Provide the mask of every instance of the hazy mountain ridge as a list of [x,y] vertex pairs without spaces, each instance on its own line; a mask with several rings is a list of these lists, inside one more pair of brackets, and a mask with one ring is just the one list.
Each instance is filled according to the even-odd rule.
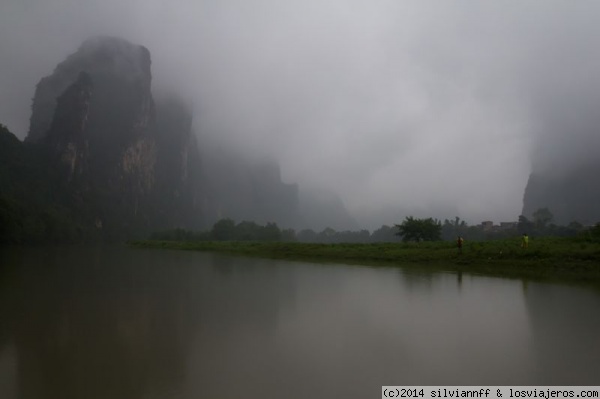
[[550,172],[543,172],[531,173],[524,194],[522,214],[529,218],[539,208],[548,208],[554,216],[553,222],[560,225],[566,225],[573,221],[588,225],[592,225],[600,221],[600,207],[597,202],[600,197],[600,184],[597,183],[600,172],[600,161],[595,161],[578,167],[569,171],[564,171],[557,175]]
[[274,161],[250,159],[231,149],[209,144],[201,147],[202,165],[202,185],[207,193],[206,212],[208,224],[213,223],[222,218],[230,218],[236,221],[254,221],[258,223],[274,222],[284,226],[294,225],[297,219],[298,197],[298,184],[287,184],[282,181],[279,165]]
[[[106,237],[110,239],[141,237],[154,230],[179,227],[189,229],[207,228],[218,219],[228,217],[240,221],[275,222],[285,226],[294,226],[306,218],[307,212],[299,209],[299,190],[297,185],[283,183],[277,163],[244,159],[227,150],[220,153],[198,141],[193,130],[193,115],[183,101],[173,96],[156,102],[153,96],[150,52],[145,48],[115,37],[101,37],[86,40],[76,52],[58,65],[52,74],[40,79],[33,99],[29,133],[23,144],[8,132],[3,132],[7,141],[21,152],[39,154],[28,158],[35,158],[52,194],[31,188],[41,207],[61,208],[52,223],[65,229],[64,236],[54,238]],[[8,158],[3,158],[6,167],[17,172],[3,175],[8,185],[29,186],[23,163],[12,164]],[[24,204],[27,188],[18,193],[2,188],[0,196],[12,204],[6,209]],[[327,213],[326,205],[316,212]],[[41,237],[45,234],[41,231],[36,236]]]

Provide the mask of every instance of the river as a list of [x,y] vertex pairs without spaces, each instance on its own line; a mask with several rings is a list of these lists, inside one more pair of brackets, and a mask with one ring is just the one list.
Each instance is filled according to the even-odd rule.
[[24,398],[262,398],[380,398],[382,385],[600,385],[600,291],[592,288],[408,269],[333,265],[234,257],[210,253],[98,247],[88,248],[0,249],[0,398]]

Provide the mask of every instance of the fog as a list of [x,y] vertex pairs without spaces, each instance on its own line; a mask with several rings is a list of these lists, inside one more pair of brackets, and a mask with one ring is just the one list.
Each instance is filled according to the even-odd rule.
[[107,0],[3,0],[0,11],[0,121],[23,139],[27,134],[30,103],[37,82],[91,35],[115,35],[147,47],[152,52],[154,92],[179,92],[195,109],[195,129],[201,139],[217,139],[240,148],[253,156],[275,158],[280,164],[284,181],[304,187],[325,188],[338,194],[360,224],[368,227],[399,222],[405,215],[447,217],[459,216],[470,222],[516,220],[521,210],[523,194],[531,170],[564,170],[593,157],[600,142],[599,127],[600,59],[600,3],[591,1],[438,2],[382,0],[279,1]]

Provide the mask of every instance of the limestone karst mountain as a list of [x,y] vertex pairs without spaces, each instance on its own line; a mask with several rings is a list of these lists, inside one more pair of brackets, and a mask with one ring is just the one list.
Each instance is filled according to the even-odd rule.
[[600,161],[586,163],[570,170],[550,171],[534,173],[530,174],[524,195],[524,204],[522,214],[529,218],[537,209],[548,208],[554,216],[553,223],[561,225],[566,225],[574,221],[587,225],[593,225],[600,222],[600,204],[598,200],[600,196],[600,185],[597,180],[600,172]]
[[33,101],[29,133],[25,142],[46,146],[50,152],[54,168],[60,169],[58,185],[67,191],[67,206],[76,209],[82,224],[130,235],[135,235],[153,228],[184,225],[191,227],[201,224],[201,211],[198,199],[199,183],[189,171],[199,167],[198,150],[191,127],[191,115],[182,104],[172,101],[162,109],[156,106],[151,89],[151,53],[144,47],[113,37],[97,37],[85,41],[78,50],[57,66],[52,74],[41,79],[37,86]]
[[[119,240],[145,236],[151,231],[176,228],[205,229],[221,218],[229,217],[238,221],[275,222],[282,226],[293,227],[310,216],[311,210],[300,209],[298,185],[283,183],[277,162],[249,160],[227,149],[219,152],[198,141],[193,128],[193,113],[177,95],[156,99],[152,91],[151,56],[147,48],[116,37],[96,37],[87,40],[37,84],[33,100],[29,132],[23,144],[4,128],[2,139],[18,158],[6,156],[0,166],[0,180],[7,181],[0,189],[0,210],[6,220],[8,241],[13,240],[10,231],[28,232],[21,238],[42,241],[49,236],[59,241],[86,237]],[[331,214],[325,209],[319,209],[320,214]]]

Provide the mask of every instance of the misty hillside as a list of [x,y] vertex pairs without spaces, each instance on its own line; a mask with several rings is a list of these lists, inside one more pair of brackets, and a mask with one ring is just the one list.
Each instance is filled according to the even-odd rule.
[[600,171],[600,160],[560,174],[554,173],[539,173],[530,175],[524,195],[523,215],[530,218],[537,209],[548,208],[554,216],[553,222],[560,225],[566,225],[573,221],[588,225],[594,225],[600,221],[600,185],[598,178]]
[[[407,216],[450,218],[458,216],[470,223],[516,221],[521,213],[530,218],[534,209],[547,206],[560,223],[597,221],[598,207],[593,205],[597,159],[600,92],[600,2],[459,2],[438,3],[385,0],[374,1],[284,2],[274,0],[211,2],[175,0],[169,3],[105,0],[66,5],[56,0],[37,1],[7,0],[0,14],[0,120],[21,140],[37,142],[50,130],[58,98],[73,84],[83,69],[90,78],[90,152],[106,152],[117,166],[123,149],[156,143],[156,168],[178,167],[187,181],[164,179],[157,170],[154,192],[168,191],[155,215],[161,215],[161,224],[179,225],[190,207],[199,210],[197,223],[207,225],[223,214],[245,219],[255,217],[304,228],[307,220],[351,226],[353,217],[363,229],[398,222]],[[174,143],[185,146],[187,123],[199,150],[199,157],[182,147],[183,154],[201,166],[192,173],[183,167]],[[119,169],[99,165],[92,153],[88,167],[77,161],[73,170],[103,170],[104,180],[119,185]],[[273,194],[265,201],[249,187],[267,163],[273,168],[266,180],[256,184]],[[180,131],[171,147],[163,116],[186,114],[173,129]],[[81,40],[101,34],[122,37],[146,48],[115,39],[109,47],[100,44],[110,38]],[[140,187],[130,190],[123,203],[130,208],[141,194]],[[171,215],[167,205],[176,198],[184,204],[180,215]],[[98,108],[99,98],[110,95],[115,106]],[[143,114],[149,117],[130,134],[131,123]],[[236,182],[228,185],[220,171],[231,171]],[[116,147],[99,150],[105,136]],[[168,146],[171,155],[158,155],[158,147]],[[81,80],[82,96],[87,95],[85,74]],[[320,192],[323,187],[335,194],[328,198]],[[208,160],[222,150],[224,159]],[[299,198],[288,197],[296,185]],[[310,216],[303,213],[310,203]]]
[[[146,48],[115,37],[95,37],[84,42],[77,51],[68,57],[37,84],[33,100],[29,133],[23,144],[4,128],[1,135],[7,155],[2,157],[2,185],[0,190],[5,210],[17,207],[56,208],[54,224],[65,230],[56,240],[102,237],[110,240],[144,236],[154,230],[170,228],[201,229],[223,218],[279,223],[284,226],[296,226],[300,221],[324,219],[319,216],[311,217],[311,213],[334,215],[326,220],[338,225],[349,224],[342,219],[350,217],[336,204],[329,213],[327,203],[312,204],[311,210],[300,206],[298,185],[283,183],[277,163],[247,159],[226,148],[218,150],[197,140],[193,127],[193,114],[183,101],[174,96],[155,101],[152,91],[151,56]],[[18,236],[30,236],[33,241],[39,241],[44,234],[26,226],[16,216],[10,227],[19,231]],[[34,217],[34,224],[44,217]]]
[[319,231],[327,227],[338,230],[357,229],[358,225],[349,213],[340,198],[334,194],[294,184],[283,183],[279,165],[273,160],[253,158],[231,148],[206,142],[200,148],[202,163],[202,184],[207,194],[209,207],[206,211],[209,225],[226,216],[237,221],[252,221],[263,224],[274,221],[283,227],[302,229],[310,228]]

